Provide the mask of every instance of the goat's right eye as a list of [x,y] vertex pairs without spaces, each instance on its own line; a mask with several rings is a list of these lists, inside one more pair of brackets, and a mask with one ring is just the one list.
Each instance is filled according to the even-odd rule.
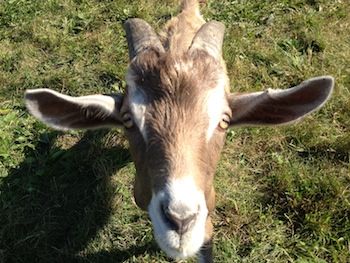
[[125,128],[129,129],[133,127],[134,123],[132,119],[132,117],[130,113],[124,113],[122,116],[122,122]]

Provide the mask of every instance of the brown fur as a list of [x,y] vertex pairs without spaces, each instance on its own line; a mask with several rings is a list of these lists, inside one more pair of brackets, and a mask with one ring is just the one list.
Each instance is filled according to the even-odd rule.
[[[180,176],[182,168],[178,166],[187,162],[191,163],[189,168],[202,167],[203,171],[198,171],[198,181],[201,188],[205,188],[204,182],[200,182],[202,178],[201,174],[209,170],[214,172],[215,160],[221,150],[220,143],[213,140],[212,145],[206,146],[205,135],[208,119],[202,117],[206,115],[206,94],[209,89],[216,87],[218,76],[222,70],[219,63],[214,59],[201,51],[179,57],[167,54],[160,55],[155,51],[150,51],[142,54],[131,64],[130,69],[137,86],[143,89],[151,101],[146,116],[146,122],[149,141],[145,152],[153,158],[148,159],[144,156],[140,156],[139,147],[140,143],[136,142],[135,159],[142,159],[147,162],[148,169],[152,169],[154,174],[159,174],[159,171],[180,170],[176,176]],[[149,201],[151,192],[147,190],[152,178],[149,178],[146,183],[138,184],[143,190],[136,189],[136,201],[141,198]],[[158,189],[165,183],[161,176],[155,181]],[[132,135],[129,139],[132,143],[135,133],[139,133],[136,128],[127,132]],[[208,197],[213,195],[210,186],[206,191]],[[211,156],[203,156],[202,152],[209,152]],[[136,161],[138,167],[142,166],[141,161]],[[190,71],[182,69],[187,67],[193,69]],[[213,202],[207,201],[211,208]],[[141,180],[148,176],[143,175]],[[187,149],[189,144],[192,149]],[[211,149],[200,149],[206,147]]]
[[[224,141],[224,132],[218,129],[208,143],[206,139],[206,133],[209,122],[206,105],[207,94],[209,90],[217,86],[219,78],[226,74],[225,65],[222,58],[213,58],[203,50],[188,51],[193,39],[198,30],[205,22],[199,12],[198,2],[194,0],[185,0],[182,4],[182,12],[167,23],[161,37],[161,41],[165,48],[165,53],[151,48],[137,56],[130,65],[128,75],[133,79],[137,86],[143,90],[147,97],[146,125],[147,135],[147,143],[143,140],[140,132],[137,127],[127,130],[131,153],[136,166],[137,173],[134,186],[134,194],[136,202],[140,208],[146,210],[152,197],[152,193],[162,189],[170,178],[185,176],[190,172],[195,178],[198,187],[204,191],[207,207],[210,213],[215,207],[215,192],[213,186],[213,180],[215,169]],[[212,223],[209,215],[206,225],[206,241],[212,237]],[[122,111],[127,111],[127,104]]]

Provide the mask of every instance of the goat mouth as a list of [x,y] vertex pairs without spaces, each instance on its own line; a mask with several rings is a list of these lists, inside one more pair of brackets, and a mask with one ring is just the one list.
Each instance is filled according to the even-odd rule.
[[175,229],[174,222],[169,222],[168,218],[164,218],[164,216],[160,209],[152,209],[152,207],[149,207],[149,214],[152,222],[154,235],[156,241],[158,245],[170,258],[177,259],[185,259],[193,256],[197,254],[202,246],[204,242],[205,238],[205,223],[207,216],[206,210],[202,211],[202,210],[196,214],[194,219],[186,229]]
[[193,256],[197,254],[204,242],[204,238],[193,243],[193,238],[194,234],[188,233],[188,236],[185,238],[186,235],[178,236],[180,235],[168,235],[164,236],[160,235],[155,232],[154,235],[157,242],[160,248],[166,253],[168,257],[178,260],[182,259],[186,259]]

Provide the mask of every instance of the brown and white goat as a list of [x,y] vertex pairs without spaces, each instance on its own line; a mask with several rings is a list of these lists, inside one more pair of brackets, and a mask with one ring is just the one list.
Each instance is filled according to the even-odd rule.
[[198,2],[194,0],[183,0],[181,13],[169,21],[159,38],[149,24],[140,19],[130,19],[125,23],[125,27],[129,49],[130,63],[127,73],[127,89],[125,94],[97,95],[78,97],[70,97],[48,89],[27,90],[25,97],[27,107],[32,114],[52,127],[64,130],[123,125],[130,144],[130,151],[137,170],[134,187],[134,195],[137,205],[148,212],[153,225],[155,238],[161,248],[171,258],[180,259],[189,257],[199,253],[202,262],[212,262],[211,252],[212,226],[210,215],[215,205],[215,192],[213,186],[214,172],[224,143],[226,130],[231,126],[244,125],[272,125],[292,122],[322,106],[332,93],[334,78],[326,76],[310,79],[293,88],[282,90],[270,90],[252,93],[238,94],[229,92],[229,81],[222,55],[222,46],[224,31],[224,24],[214,21],[206,23],[199,12]]

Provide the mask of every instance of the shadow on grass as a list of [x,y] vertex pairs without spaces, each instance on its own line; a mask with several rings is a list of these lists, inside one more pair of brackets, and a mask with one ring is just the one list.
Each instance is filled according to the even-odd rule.
[[87,262],[91,263],[100,262],[107,263],[124,262],[129,259],[136,257],[145,253],[146,252],[151,255],[156,254],[157,250],[158,252],[157,245],[153,242],[152,242],[139,246],[133,246],[125,250],[121,250],[103,251],[93,254],[85,255],[83,259],[82,257],[79,262]]
[[[112,198],[115,192],[111,183],[112,175],[130,161],[128,150],[119,146],[108,148],[101,147],[106,131],[86,132],[79,142],[69,149],[65,150],[59,148],[54,145],[59,133],[55,132],[42,136],[33,151],[28,152],[25,159],[17,169],[13,169],[7,177],[3,179],[0,189],[0,262],[27,262],[81,262],[77,255],[106,223],[110,215],[112,204]],[[91,255],[95,260],[84,259],[85,262],[108,262],[113,260],[120,263],[135,254],[143,253],[147,250],[152,248],[152,244],[138,247],[132,247],[125,251],[116,251],[99,255]]]
[[336,163],[349,163],[350,161],[350,143],[347,144],[349,145],[342,145],[342,147],[337,149],[331,149],[328,147],[313,147],[309,149],[307,150],[309,151],[302,151],[298,152],[298,155],[302,158],[306,158],[304,159],[311,158],[323,158]]

